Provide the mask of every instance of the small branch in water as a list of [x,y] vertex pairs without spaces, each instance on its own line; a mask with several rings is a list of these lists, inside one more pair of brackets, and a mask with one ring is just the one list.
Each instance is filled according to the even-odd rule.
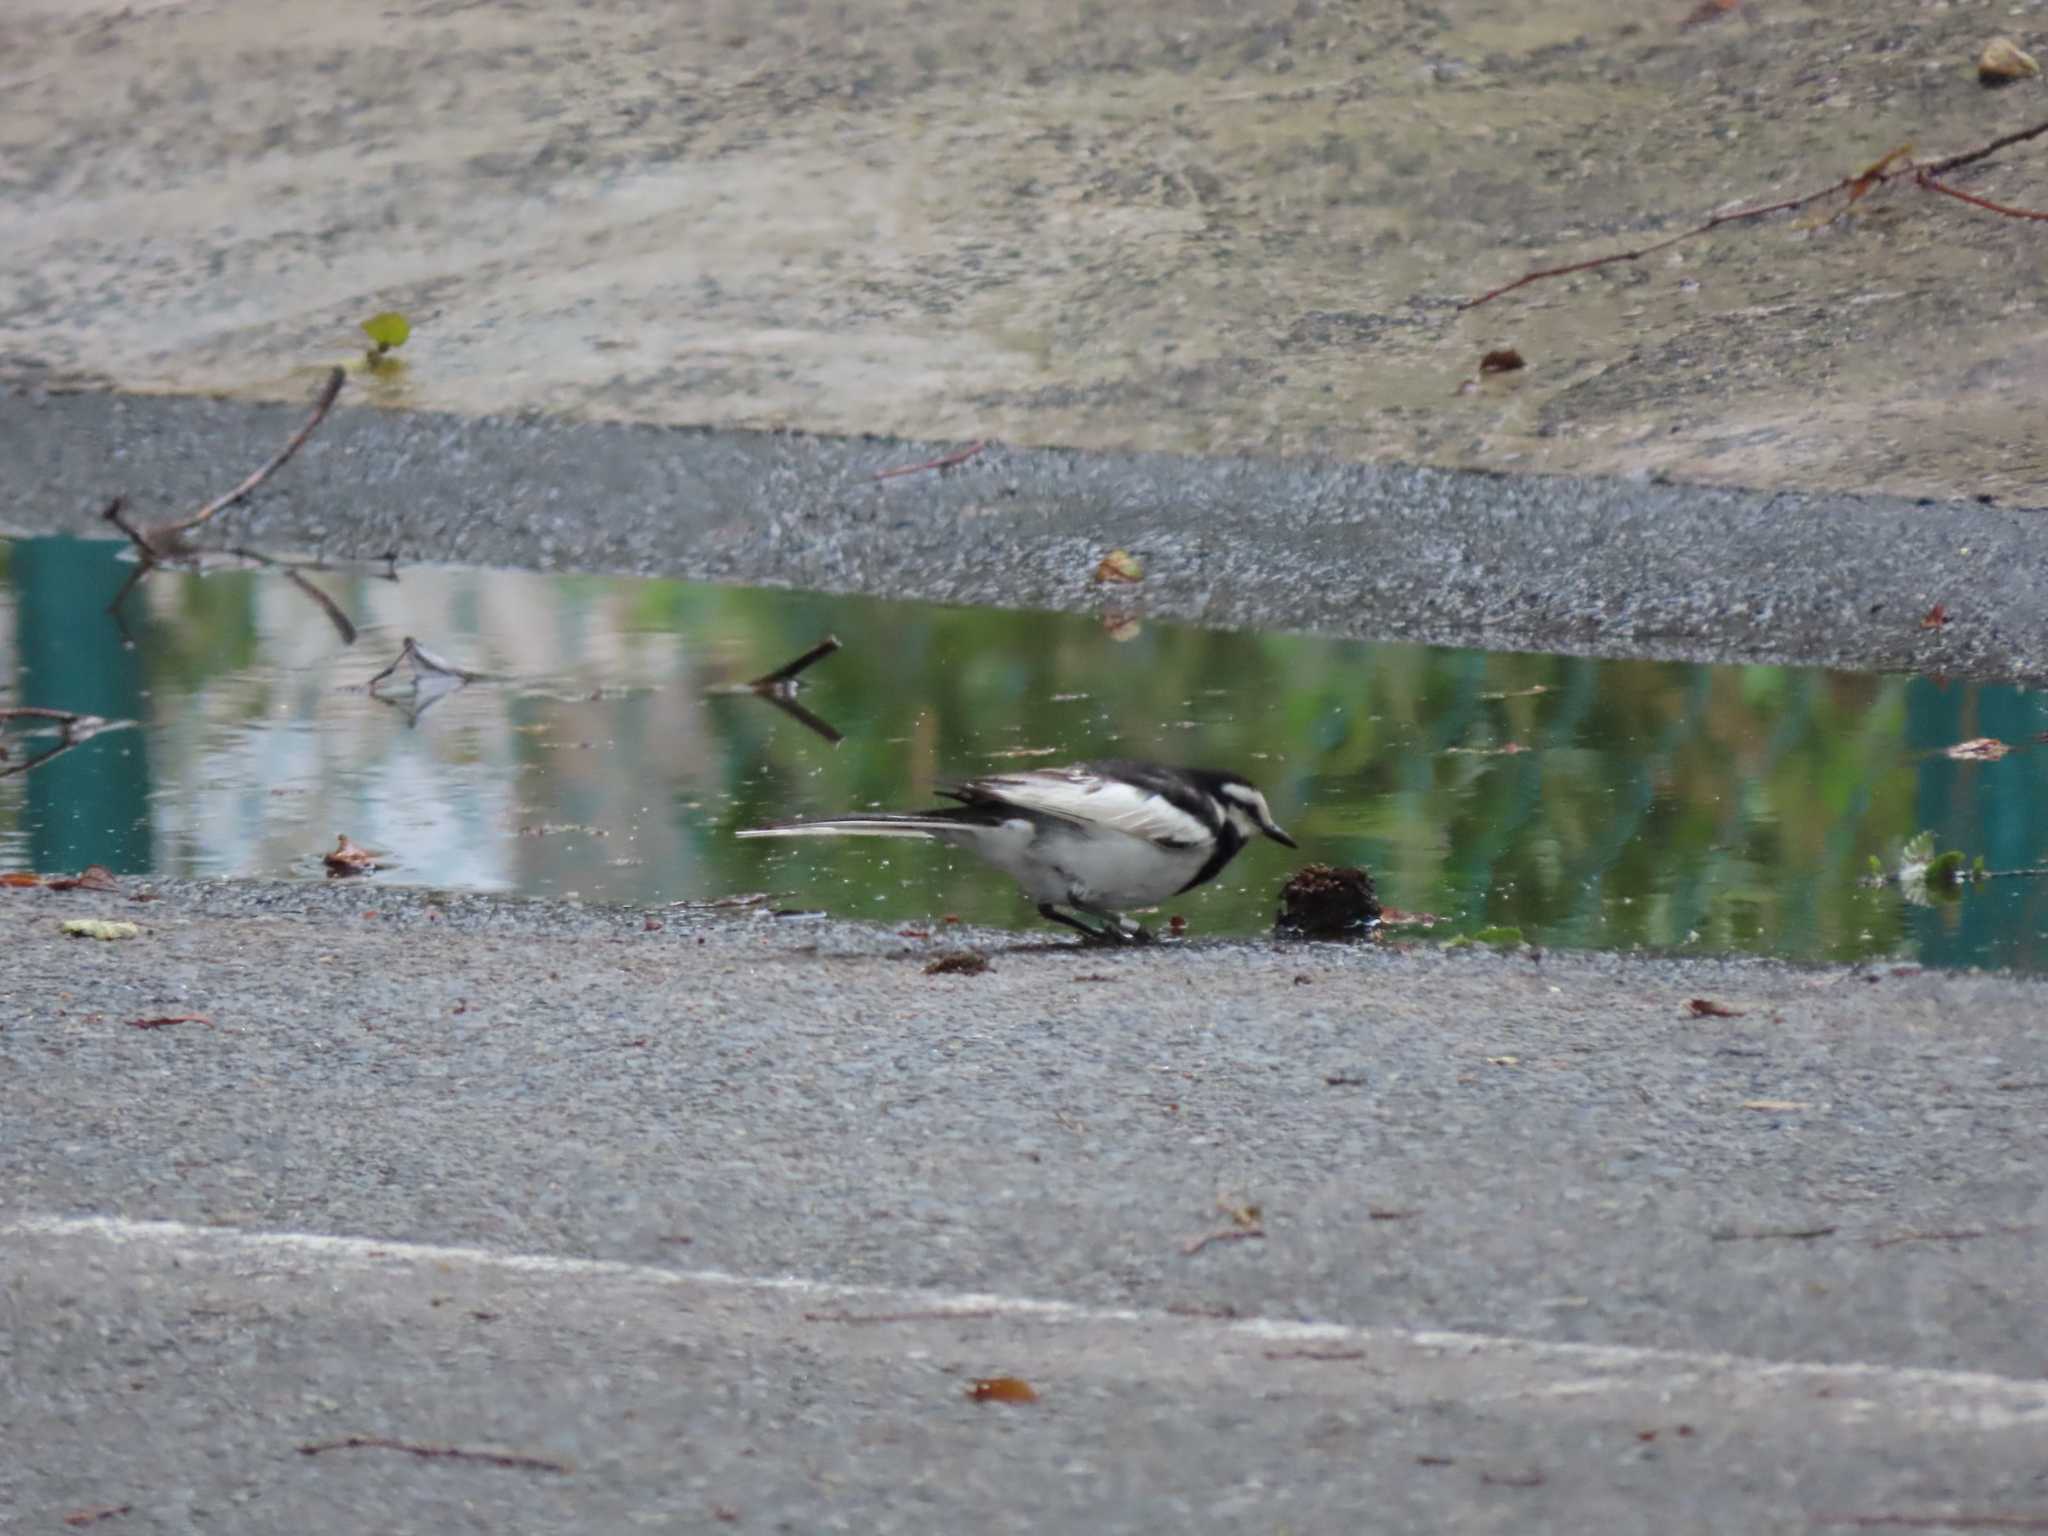
[[836,636],[829,635],[801,655],[773,671],[753,680],[746,686],[757,691],[767,691],[790,684],[804,671],[818,661],[835,652],[842,646]]
[[[106,610],[119,621],[121,607],[134,588],[155,568],[169,563],[197,567],[209,553],[227,555],[277,570],[318,605],[347,645],[356,640],[355,626],[335,602],[301,575],[302,566],[241,547],[213,552],[190,545],[183,536],[249,496],[294,455],[326,417],[345,383],[346,373],[339,367],[332,369],[308,417],[275,455],[231,490],[214,499],[186,518],[141,527],[124,518],[125,497],[115,496],[101,514],[130,540],[137,553],[137,564]],[[390,579],[396,580],[394,555],[383,557],[391,567]]]
[[774,670],[746,683],[720,685],[707,690],[710,694],[725,696],[755,696],[763,699],[833,746],[844,740],[844,735],[829,723],[796,702],[797,691],[803,686],[799,675],[817,662],[839,650],[842,642],[829,635],[801,655]]
[[567,1463],[543,1457],[410,1442],[379,1436],[351,1436],[338,1440],[303,1444],[297,1447],[300,1453],[309,1457],[336,1450],[367,1448],[399,1451],[424,1459],[459,1460],[512,1469],[536,1470],[566,1475],[571,1469]]
[[979,454],[989,447],[992,440],[985,439],[976,441],[963,448],[946,455],[916,464],[894,467],[875,472],[872,478],[879,481],[921,472],[943,470],[965,462]]

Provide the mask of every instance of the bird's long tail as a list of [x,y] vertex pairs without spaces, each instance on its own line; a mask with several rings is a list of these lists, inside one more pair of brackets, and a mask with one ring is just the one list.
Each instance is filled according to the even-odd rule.
[[769,837],[838,836],[927,837],[961,832],[962,826],[957,820],[911,814],[879,814],[839,817],[779,824],[737,831],[736,836],[744,838]]

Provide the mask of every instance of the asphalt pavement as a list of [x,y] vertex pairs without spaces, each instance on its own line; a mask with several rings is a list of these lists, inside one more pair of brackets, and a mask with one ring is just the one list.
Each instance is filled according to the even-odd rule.
[[[990,932],[921,938],[752,910],[624,912],[398,890],[224,882],[5,895],[0,1287],[6,1311],[0,1504],[29,1530],[108,1506],[132,1529],[593,1529],[1014,1530],[1819,1529],[1839,1518],[2048,1515],[2048,1360],[2042,1353],[2048,1062],[2039,985],[1995,976],[1781,968],[1773,963],[1364,946],[1190,945],[1114,954]],[[974,1402],[974,1380],[1024,1379],[1035,1403]],[[137,922],[116,942],[65,936],[69,916]],[[959,948],[988,955],[982,975],[928,974],[930,959]],[[299,1449],[358,1436],[417,1448]]]

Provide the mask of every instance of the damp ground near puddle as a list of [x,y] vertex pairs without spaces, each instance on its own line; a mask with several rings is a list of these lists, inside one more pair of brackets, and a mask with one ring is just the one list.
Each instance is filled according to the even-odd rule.
[[[1197,939],[1268,932],[1280,887],[1300,861],[1366,865],[1388,907],[1436,917],[1434,940],[1512,928],[1534,944],[2048,970],[2048,881],[2012,875],[1940,890],[1871,883],[1873,863],[1894,872],[1916,834],[1993,872],[2033,868],[2048,851],[2048,705],[2015,686],[1775,667],[1612,661],[1209,630],[1142,621],[966,609],[669,581],[429,566],[313,576],[360,629],[350,646],[317,605],[273,571],[154,572],[125,603],[125,633],[105,609],[133,569],[116,542],[37,537],[0,545],[0,700],[133,721],[0,781],[0,869],[319,879],[338,835],[379,854],[378,882],[651,905],[774,892],[773,906],[929,930],[946,920],[1043,930],[1016,888],[966,855],[912,842],[742,842],[733,832],[765,821],[862,809],[919,807],[948,779],[1009,767],[1118,755],[1238,769],[1260,784],[1303,852],[1258,843],[1217,882],[1171,903]],[[842,647],[809,667],[794,710],[731,688],[793,659],[830,634]],[[474,679],[417,678],[409,665],[369,691],[408,638]],[[1950,756],[1981,737],[2012,747],[2002,756]],[[12,763],[55,740],[11,734]]]

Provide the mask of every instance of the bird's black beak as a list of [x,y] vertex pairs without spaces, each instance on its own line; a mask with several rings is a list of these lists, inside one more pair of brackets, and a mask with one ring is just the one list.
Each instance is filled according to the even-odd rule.
[[1263,834],[1291,849],[1298,849],[1299,845],[1294,839],[1278,826],[1270,823],[1262,827]]

